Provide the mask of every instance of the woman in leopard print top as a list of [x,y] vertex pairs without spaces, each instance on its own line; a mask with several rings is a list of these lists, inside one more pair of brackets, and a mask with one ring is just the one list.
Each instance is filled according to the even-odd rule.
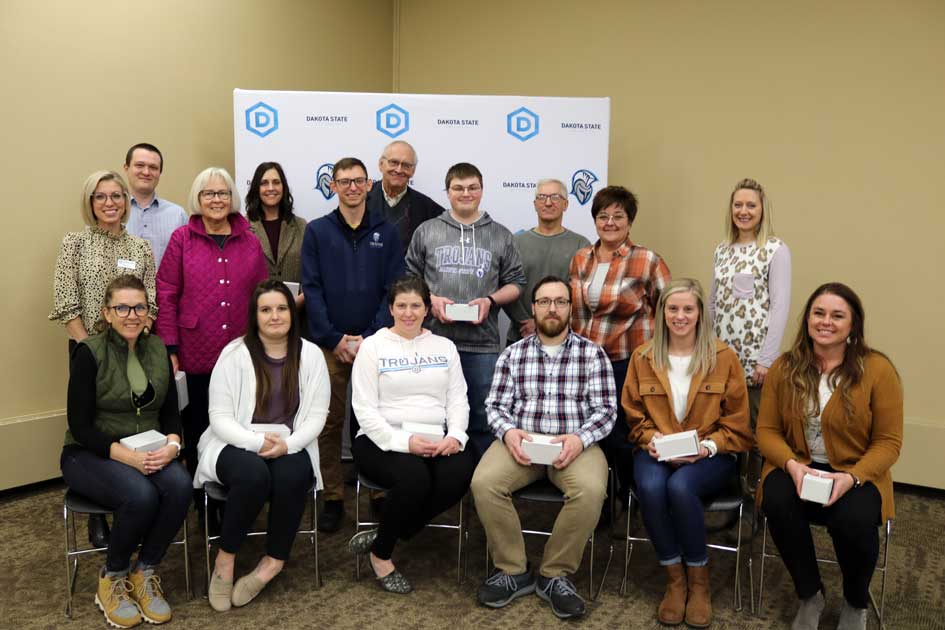
[[731,195],[726,213],[727,239],[717,246],[714,257],[713,289],[710,294],[710,315],[713,319],[716,335],[734,349],[739,358],[748,381],[751,425],[755,427],[761,388],[769,367],[780,354],[780,347],[790,306],[791,264],[790,252],[786,244],[773,233],[770,201],[759,183],[751,179],[744,179],[737,184]]
[[[87,337],[99,320],[106,287],[116,277],[123,274],[133,274],[145,284],[149,305],[155,304],[155,263],[150,245],[146,240],[128,234],[123,224],[128,215],[129,195],[125,182],[118,173],[111,171],[98,171],[88,176],[83,189],[81,203],[81,215],[87,226],[83,232],[70,232],[64,237],[56,263],[54,279],[54,304],[48,318],[63,324],[71,340],[77,342]],[[153,320],[157,311],[152,305],[148,318]]]

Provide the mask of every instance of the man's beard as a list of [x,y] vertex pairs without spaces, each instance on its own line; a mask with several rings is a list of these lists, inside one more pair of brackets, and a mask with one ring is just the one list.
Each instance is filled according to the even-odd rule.
[[548,337],[556,337],[562,333],[568,326],[568,320],[562,317],[556,320],[551,318],[550,316],[547,316],[538,322],[538,330],[544,335]]

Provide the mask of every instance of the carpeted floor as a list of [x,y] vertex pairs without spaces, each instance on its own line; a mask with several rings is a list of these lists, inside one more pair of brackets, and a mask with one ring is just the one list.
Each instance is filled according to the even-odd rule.
[[[353,532],[353,489],[349,489],[348,516],[342,531],[318,539],[324,587],[315,588],[312,550],[300,536],[286,570],[250,606],[218,614],[202,599],[205,572],[201,533],[191,512],[191,562],[197,598],[186,600],[181,547],[172,547],[159,572],[175,612],[171,627],[245,629],[356,628],[542,628],[560,625],[546,604],[533,595],[519,600],[499,611],[477,606],[474,591],[484,575],[484,535],[473,515],[466,582],[458,586],[455,577],[456,535],[445,530],[428,529],[395,551],[394,562],[413,584],[415,592],[405,597],[381,592],[367,567],[355,582],[353,560],[344,553],[344,544]],[[81,558],[71,622],[64,617],[65,565],[63,557],[62,484],[53,483],[0,495],[0,560],[7,569],[0,574],[0,628],[105,628],[105,621],[93,602],[96,572],[103,558],[93,555]],[[945,558],[942,529],[945,524],[945,493],[897,486],[897,516],[891,540],[885,618],[887,629],[945,629]],[[615,539],[613,561],[598,602],[589,603],[589,613],[580,623],[583,628],[660,628],[654,613],[665,583],[650,547],[635,545],[628,596],[619,595],[623,564],[624,543]],[[789,627],[796,603],[789,578],[778,560],[767,562],[764,609],[758,617],[749,611],[747,570],[743,580],[744,611],[733,611],[734,555],[710,551],[716,629],[760,629]],[[835,566],[823,569],[829,604],[821,628],[835,628],[840,602],[840,576]],[[533,527],[550,527],[555,511],[551,506],[528,504],[521,508],[524,522]],[[249,570],[263,551],[262,536],[247,541],[238,561],[238,576]],[[611,545],[607,533],[597,534],[595,578],[599,580]],[[531,560],[540,560],[542,537],[527,537]],[[757,594],[760,535],[753,540],[755,598]],[[575,581],[584,595],[587,587],[586,561]],[[829,554],[829,540],[819,531],[818,543]],[[633,516],[632,530],[642,533],[638,515]],[[84,518],[79,520],[79,538],[85,540]],[[730,542],[735,537],[727,531],[716,535]],[[878,595],[879,575],[872,582]]]

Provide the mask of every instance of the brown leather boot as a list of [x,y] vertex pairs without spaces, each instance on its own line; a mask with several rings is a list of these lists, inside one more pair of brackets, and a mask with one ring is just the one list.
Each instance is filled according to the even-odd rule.
[[658,620],[665,625],[677,625],[683,622],[686,606],[686,596],[687,592],[686,577],[682,562],[666,566],[667,574],[667,583],[665,593],[658,609]]
[[704,628],[711,624],[712,616],[711,597],[709,587],[709,567],[705,566],[688,566],[688,599],[685,611],[685,621],[688,626],[698,628]]

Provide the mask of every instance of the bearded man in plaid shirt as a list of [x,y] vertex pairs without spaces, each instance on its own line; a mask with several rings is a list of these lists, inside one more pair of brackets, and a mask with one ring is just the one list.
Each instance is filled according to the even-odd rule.
[[[474,473],[472,488],[477,511],[486,533],[496,569],[479,590],[478,597],[481,604],[496,608],[532,591],[551,604],[552,612],[560,618],[579,617],[585,613],[585,605],[569,578],[579,567],[587,539],[596,526],[607,488],[607,461],[597,443],[611,432],[617,412],[617,400],[609,358],[602,348],[571,331],[571,295],[568,281],[550,275],[538,282],[531,296],[537,332],[510,346],[499,357],[486,406],[489,426],[499,439],[488,448]],[[565,503],[557,517],[536,578],[529,569],[519,518],[510,498],[514,491],[546,477],[565,494]],[[560,453],[551,466],[533,464],[523,449],[523,440],[532,441],[531,433],[555,436],[551,441],[563,445]]]

